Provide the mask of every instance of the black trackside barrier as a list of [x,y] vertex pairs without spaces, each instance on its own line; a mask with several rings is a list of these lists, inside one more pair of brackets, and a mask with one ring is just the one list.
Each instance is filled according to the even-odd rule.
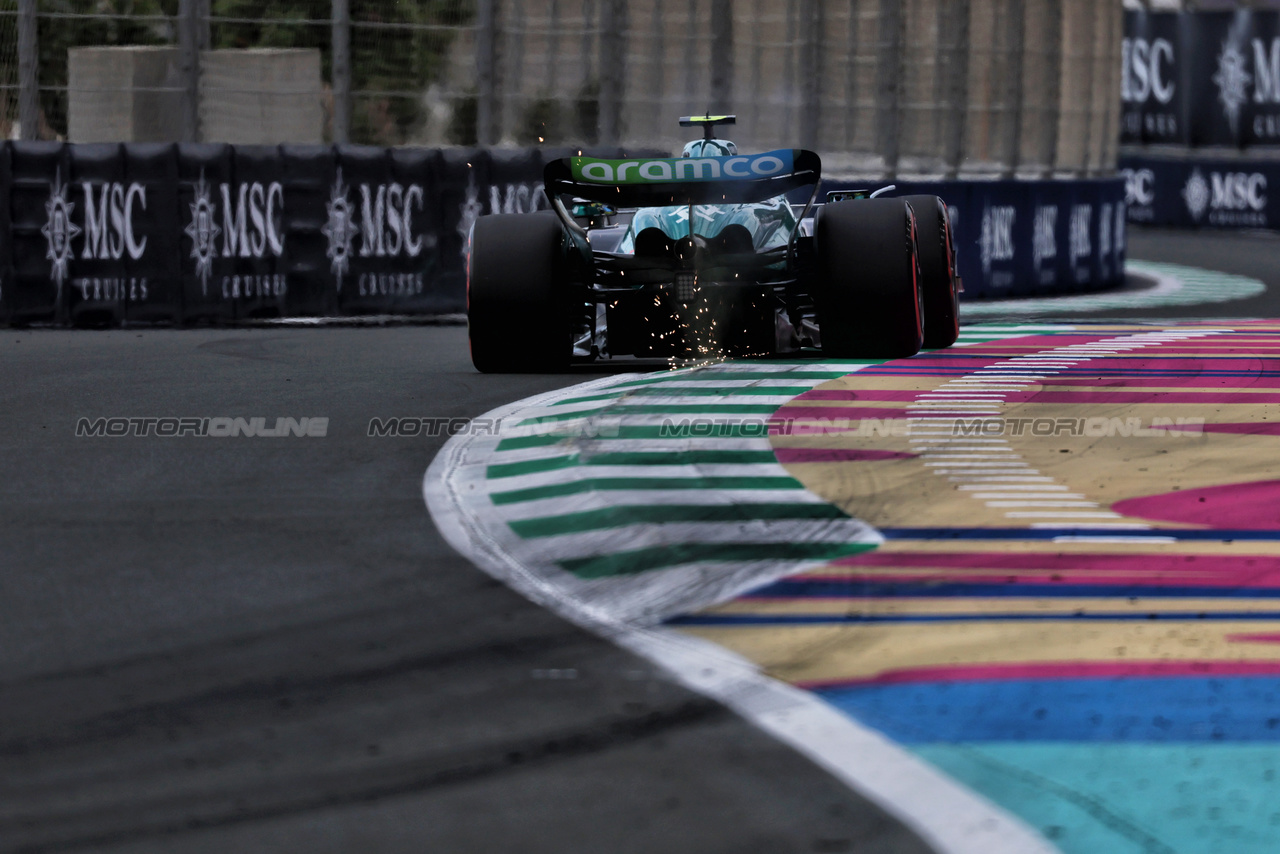
[[[387,265],[387,188],[390,183],[388,153],[385,148],[360,145],[344,145],[337,148],[336,178],[331,200],[334,215],[325,222],[332,222],[332,236],[328,248],[333,253],[330,270],[342,314],[371,313],[387,303],[386,294],[375,284]],[[396,255],[402,247],[393,245]]]
[[[403,235],[400,241],[400,254],[395,257],[396,263],[409,266],[408,271],[396,269],[390,273],[393,278],[381,288],[398,289],[403,293],[393,297],[392,311],[411,314],[433,314],[461,311],[456,295],[444,292],[438,283],[443,268],[439,237],[442,227],[443,210],[433,201],[439,197],[436,184],[441,156],[438,150],[418,148],[394,148],[389,151],[389,173],[391,184],[388,190],[388,211],[392,210],[391,198],[400,214],[399,220]],[[387,249],[391,250],[391,239],[389,235]]]
[[73,221],[73,202],[70,195],[70,165],[67,145],[55,142],[11,142],[6,144],[11,156],[11,180],[7,187],[10,218],[11,274],[5,277],[11,284],[9,302],[12,322],[67,322],[65,289],[69,288],[74,239],[81,227]]
[[1125,178],[1130,220],[1159,226],[1227,228],[1280,229],[1280,206],[1272,202],[1272,194],[1280,191],[1280,161],[1242,158],[1224,158],[1127,153],[1120,158],[1121,175]]
[[1247,56],[1251,61],[1251,95],[1241,107],[1241,141],[1244,146],[1280,145],[1280,12],[1274,11],[1253,10],[1250,15],[1252,29]]
[[235,303],[231,295],[233,262],[223,256],[239,250],[238,244],[233,250],[226,232],[227,214],[222,197],[224,190],[229,199],[236,197],[232,166],[232,147],[224,144],[182,144],[175,147],[178,168],[177,209],[174,213],[173,226],[178,229],[180,298],[179,305],[180,319],[186,323],[233,321],[236,317]]
[[1280,10],[1259,8],[1228,11],[1199,10],[1178,12],[1125,11],[1124,18],[1121,130],[1122,144],[1151,144],[1229,147],[1275,146],[1280,143]]
[[[1109,286],[1123,283],[1125,276],[1125,258],[1127,246],[1127,214],[1124,201],[1124,181],[1115,178],[1106,186],[1096,186],[1094,194],[1077,189],[1071,211],[1081,211],[1092,205],[1088,220],[1077,224],[1068,222],[1068,246],[1074,248],[1079,239],[1072,239],[1073,235],[1089,234],[1090,270],[1092,277],[1088,287],[1077,287],[1084,290],[1097,286]],[[1081,246],[1080,250],[1085,251],[1086,247]]]
[[[384,149],[353,146],[233,146],[221,144],[68,144],[8,142],[0,144],[0,317],[11,323],[117,323],[124,320],[217,324],[257,318],[385,313],[453,313],[465,310],[465,240],[478,215],[546,209],[542,183],[544,164],[579,152],[603,158],[662,157],[667,152],[610,147],[534,149]],[[1104,228],[1123,207],[1122,181],[996,182],[900,185],[899,193],[932,192],[942,196],[954,213],[958,258],[969,296],[1063,292],[1100,287],[1117,279],[1123,258],[1123,231]],[[1256,180],[1203,173],[1206,214],[1215,198],[1256,201],[1266,189]],[[823,190],[849,188],[847,182],[823,182]]]
[[1122,48],[1120,144],[1140,144],[1143,138],[1143,110],[1145,102],[1151,95],[1149,76],[1151,65],[1150,53],[1151,49],[1149,14],[1144,10],[1126,10],[1124,14]]
[[336,182],[327,205],[331,213],[325,230],[331,274],[337,289],[342,314],[381,313],[410,313],[430,304],[437,267],[437,218],[433,209],[435,151],[420,150],[402,152],[365,146],[341,146],[336,159],[342,182]]
[[[11,292],[13,288],[12,273],[11,240],[0,239],[0,324],[7,324],[10,320],[12,312],[11,305]],[[8,147],[0,147],[0,188],[12,186],[10,151]],[[0,205],[0,235],[12,235],[10,224],[8,205]]]
[[1247,80],[1247,52],[1251,52],[1252,17],[1246,9],[1241,12],[1199,12],[1193,16],[1180,16],[1187,85],[1186,99],[1190,106],[1190,145],[1195,146],[1216,146],[1239,147],[1242,141],[1243,109],[1251,99]]
[[[982,188],[966,187],[956,208],[955,231],[958,263],[968,296],[999,297],[1016,296],[1051,290],[1072,290],[1072,279],[1064,279],[1058,255],[1042,260],[1040,265],[1030,265],[1030,254],[1024,250],[1033,245],[1034,219],[1029,185],[1013,181],[997,181]],[[932,193],[941,197],[951,207],[946,186],[924,188],[912,187],[901,194]],[[1052,271],[1055,277],[1051,280],[1039,278]],[[970,280],[976,280],[977,289],[967,287]],[[965,275],[966,268],[974,273]]]
[[[965,289],[962,299],[1044,296],[1099,290],[1122,283],[1126,241],[1125,184],[1121,178],[1080,180],[898,182],[889,196],[938,195],[947,206],[953,230],[958,271]],[[833,190],[876,186],[875,182],[856,184],[840,179],[821,181],[820,199]],[[791,202],[804,202],[793,193]]]
[[158,143],[130,143],[122,146],[123,164],[123,187],[118,191],[113,187],[110,192],[116,197],[123,195],[124,203],[121,219],[123,258],[126,281],[121,284],[126,296],[125,312],[127,320],[148,322],[165,321],[174,322],[180,318],[182,289],[179,239],[182,233],[176,226],[178,208],[178,165],[177,150],[173,145]]
[[929,192],[941,196],[952,214],[959,272],[964,282],[966,299],[994,297],[1078,293],[1116,286],[1123,281],[1126,229],[1123,180],[1117,179],[942,182],[930,184],[899,183],[895,196]]
[[1120,142],[1133,144],[1141,142],[1186,143],[1190,141],[1188,85],[1187,32],[1180,14],[1127,9],[1124,15],[1124,38],[1121,42],[1120,113]]
[[234,184],[220,193],[224,272],[220,287],[223,298],[232,300],[237,319],[276,318],[284,315],[288,286],[284,256],[288,247],[284,224],[286,206],[283,185],[283,165],[279,148],[274,146],[235,146],[232,157]]
[[467,237],[476,218],[490,212],[483,200],[488,195],[489,177],[489,152],[481,149],[445,149],[436,164],[437,203],[441,212],[438,244],[440,267],[436,282],[441,293],[453,299],[453,311],[465,311],[465,258]]
[[124,181],[124,162],[120,145],[103,143],[68,147],[70,166],[68,186],[71,262],[64,282],[63,295],[68,317],[73,325],[110,325],[123,321],[127,300],[144,298],[146,285],[127,276],[127,259],[142,253],[146,244],[134,233],[132,211],[146,203],[139,200],[142,191]]
[[535,149],[504,150],[496,148],[490,152],[487,192],[483,201],[486,213],[523,213],[548,208],[545,197],[541,190],[541,177],[544,159],[541,152]]
[[336,283],[349,277],[348,259],[353,225],[348,218],[351,209],[340,202],[342,195],[337,192],[335,159],[331,148],[317,145],[287,145],[280,148],[281,171],[280,176],[285,204],[281,225],[284,237],[284,253],[279,263],[285,279],[282,313],[286,316],[321,316],[338,314],[340,293]]
[[[1145,97],[1142,102],[1142,141],[1146,143],[1185,144],[1190,140],[1190,117],[1195,111],[1188,96],[1189,69],[1191,65],[1185,35],[1187,30],[1182,14],[1167,12],[1147,12],[1149,41],[1147,45],[1145,85],[1140,66],[1132,68],[1135,77],[1130,81]],[[1135,45],[1134,58],[1141,61],[1143,52]]]
[[1129,10],[1124,13],[1124,36],[1122,42],[1122,61],[1121,94],[1122,101],[1120,142],[1127,144],[1150,143],[1185,144],[1190,141],[1189,83],[1188,35],[1183,16],[1177,13]]

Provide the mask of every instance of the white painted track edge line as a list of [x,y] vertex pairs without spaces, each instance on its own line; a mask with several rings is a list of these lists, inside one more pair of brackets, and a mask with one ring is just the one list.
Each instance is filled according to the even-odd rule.
[[[687,687],[723,703],[757,727],[781,740],[904,823],[941,854],[1051,854],[1058,850],[1022,820],[942,773],[875,731],[842,714],[812,694],[765,676],[752,664],[725,649],[667,629],[647,629],[619,621],[601,609],[565,596],[555,585],[527,570],[467,513],[453,480],[474,437],[458,434],[449,439],[424,474],[423,493],[427,508],[446,541],[465,557],[533,601],[564,618],[654,662]],[[556,398],[564,389],[495,409],[485,417],[504,417],[520,408]],[[571,387],[573,395],[605,385],[612,377]]]

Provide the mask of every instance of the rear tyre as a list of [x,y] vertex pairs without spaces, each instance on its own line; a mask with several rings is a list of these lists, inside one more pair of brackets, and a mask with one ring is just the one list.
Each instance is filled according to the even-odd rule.
[[553,372],[567,368],[572,351],[571,328],[564,278],[563,230],[557,218],[532,214],[481,216],[475,223],[468,252],[467,299],[468,328],[472,361],[481,372]]
[[924,338],[914,215],[902,198],[845,201],[824,205],[817,213],[814,229],[814,245],[817,262],[816,285],[813,293],[817,311],[822,350],[829,355],[844,358],[902,358],[918,353]]
[[918,251],[921,271],[924,336],[923,347],[929,349],[950,347],[957,339],[959,331],[959,310],[953,236],[945,203],[935,195],[914,195],[902,199],[912,206],[916,218]]

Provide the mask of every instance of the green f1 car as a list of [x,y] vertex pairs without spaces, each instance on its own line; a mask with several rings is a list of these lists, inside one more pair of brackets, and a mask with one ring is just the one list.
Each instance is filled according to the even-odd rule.
[[[556,371],[577,361],[624,356],[694,359],[724,355],[769,355],[815,348],[836,358],[898,358],[953,344],[958,334],[958,282],[948,210],[937,196],[883,197],[861,190],[829,192],[825,203],[816,203],[821,172],[820,157],[811,151],[786,149],[740,156],[732,142],[714,138],[714,126],[734,123],[731,115],[681,118],[681,126],[701,126],[705,136],[685,146],[682,158],[613,160],[579,156],[555,160],[545,165],[543,185],[552,209],[535,213],[484,216],[475,221],[467,257],[467,307],[472,363],[484,372]],[[789,204],[786,193],[812,185],[806,205]]]

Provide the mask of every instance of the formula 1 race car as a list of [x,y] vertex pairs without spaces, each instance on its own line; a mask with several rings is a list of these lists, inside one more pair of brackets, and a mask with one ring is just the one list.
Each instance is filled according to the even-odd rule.
[[[958,334],[958,280],[947,208],[937,196],[883,197],[861,190],[830,192],[825,204],[815,204],[822,169],[817,153],[786,149],[740,156],[732,142],[713,137],[714,125],[734,123],[732,115],[681,118],[681,126],[701,126],[705,136],[685,146],[682,158],[613,160],[579,156],[550,161],[544,169],[545,191],[552,209],[533,213],[481,216],[474,224],[467,255],[467,310],[472,361],[484,372],[556,371],[576,361],[627,355],[676,359],[787,353],[813,347],[836,358],[898,358],[953,344]],[[806,204],[788,203],[786,193],[813,185]]]

